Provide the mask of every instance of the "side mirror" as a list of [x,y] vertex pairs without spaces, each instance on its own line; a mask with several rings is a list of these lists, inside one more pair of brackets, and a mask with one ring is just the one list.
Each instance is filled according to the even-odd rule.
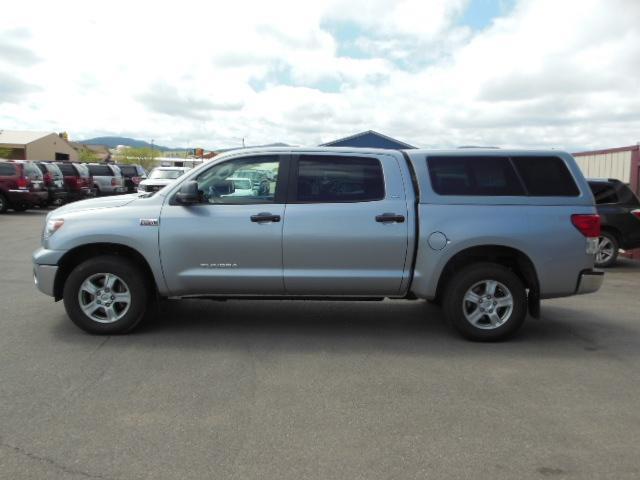
[[186,205],[200,203],[200,194],[198,188],[198,184],[196,180],[191,180],[183,183],[175,197],[177,202]]

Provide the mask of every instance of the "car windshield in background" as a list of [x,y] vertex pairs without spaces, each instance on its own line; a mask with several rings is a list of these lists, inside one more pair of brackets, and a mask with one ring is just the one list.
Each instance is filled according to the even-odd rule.
[[158,169],[152,171],[149,177],[151,179],[177,179],[185,172],[177,170],[156,170]]

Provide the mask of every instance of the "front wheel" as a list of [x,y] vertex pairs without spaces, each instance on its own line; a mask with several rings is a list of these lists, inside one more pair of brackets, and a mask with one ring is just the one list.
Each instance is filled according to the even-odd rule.
[[64,305],[70,319],[80,328],[92,334],[120,334],[130,332],[141,321],[147,308],[149,295],[143,274],[140,269],[120,257],[113,255],[107,255],[88,260],[75,267],[67,279],[64,288]]
[[520,328],[526,317],[527,311],[526,291],[522,282],[516,274],[502,265],[490,263],[470,265],[454,275],[446,287],[443,304],[445,315],[455,328],[466,338],[477,341],[495,341],[504,339],[512,335]]

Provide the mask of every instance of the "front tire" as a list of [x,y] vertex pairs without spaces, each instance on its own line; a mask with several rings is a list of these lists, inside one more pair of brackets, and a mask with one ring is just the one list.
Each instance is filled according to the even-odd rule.
[[476,341],[496,341],[505,339],[512,335],[520,328],[526,317],[527,311],[527,300],[525,287],[519,277],[513,272],[502,265],[491,263],[481,263],[469,266],[454,275],[446,287],[443,304],[445,316],[464,337]]
[[617,260],[619,249],[619,245],[615,236],[608,232],[603,231],[598,239],[598,249],[596,253],[595,266],[599,268],[605,268],[613,266]]
[[75,267],[65,282],[63,295],[65,308],[70,319],[80,328],[88,333],[109,335],[128,333],[138,325],[147,310],[149,295],[144,276],[140,269],[123,258],[113,255],[105,255],[84,262]]

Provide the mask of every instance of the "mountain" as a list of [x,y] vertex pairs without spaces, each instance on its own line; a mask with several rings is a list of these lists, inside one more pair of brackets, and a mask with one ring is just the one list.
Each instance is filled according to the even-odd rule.
[[[119,144],[136,148],[151,147],[151,143],[141,140],[125,137],[120,137],[110,136],[108,137],[97,137],[84,140],[80,140],[76,143],[89,144],[96,144],[105,145],[111,148],[116,148]],[[181,150],[186,150],[184,149],[176,149],[154,144],[153,148],[160,151]]]
[[[77,143],[86,144],[96,144],[105,145],[111,148],[115,148],[119,145],[123,145],[136,148],[151,147],[151,143],[141,140],[125,137],[108,136],[106,137],[98,137],[77,141]],[[153,148],[160,151],[184,151],[189,149],[187,148],[172,148],[154,144]],[[247,148],[265,147],[286,147],[291,145],[284,143],[271,143],[273,144],[251,146],[247,146]],[[223,152],[238,149],[243,147],[233,147],[229,148],[213,149],[218,152]]]

